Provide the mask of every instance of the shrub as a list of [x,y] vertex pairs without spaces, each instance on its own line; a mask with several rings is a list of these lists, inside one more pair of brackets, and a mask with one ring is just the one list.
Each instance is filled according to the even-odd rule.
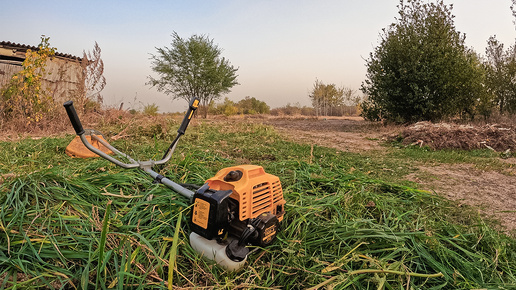
[[157,105],[153,103],[154,104],[148,104],[144,106],[143,110],[143,114],[152,116],[156,116],[158,113],[158,107]]
[[483,99],[487,93],[483,85],[484,70],[476,54],[465,46],[465,36],[455,30],[451,10],[452,6],[447,6],[440,0],[435,3],[424,3],[420,0],[402,1],[399,6],[399,18],[384,31],[379,46],[371,53],[367,63],[367,78],[361,89],[369,98],[362,104],[363,116],[370,120],[383,119],[398,122],[412,122],[424,120],[437,121],[446,117],[461,116],[473,116],[479,99]]
[[50,46],[48,37],[41,36],[41,41],[36,51],[27,50],[25,59],[22,64],[22,70],[13,75],[9,83],[1,90],[0,117],[4,120],[11,120],[15,119],[22,120],[22,124],[26,126],[32,123],[40,121],[53,111],[54,107],[52,96],[49,91],[43,88],[42,81],[48,59],[55,54],[56,49]]

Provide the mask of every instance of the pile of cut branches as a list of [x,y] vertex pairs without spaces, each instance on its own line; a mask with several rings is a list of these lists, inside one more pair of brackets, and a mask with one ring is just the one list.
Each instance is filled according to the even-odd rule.
[[516,126],[512,125],[495,124],[491,124],[479,126],[471,125],[462,125],[450,123],[441,123],[419,122],[403,129],[399,136],[394,137],[401,139],[403,144],[408,145],[410,144],[429,147],[436,150],[443,149],[461,149],[468,150],[488,148],[498,152],[516,151]]

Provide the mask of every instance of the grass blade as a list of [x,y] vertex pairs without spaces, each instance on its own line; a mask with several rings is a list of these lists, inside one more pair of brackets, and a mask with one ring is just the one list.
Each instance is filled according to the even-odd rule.
[[[96,285],[99,286],[99,280],[101,279],[102,275],[102,269],[106,269],[102,266],[105,265],[104,256],[108,230],[109,230],[109,219],[111,208],[112,201],[110,199],[107,204],[103,221],[100,241],[99,242],[99,252],[98,257],[97,274]],[[105,288],[105,279],[102,279],[102,287]]]
[[177,220],[176,226],[173,239],[172,246],[170,252],[169,264],[168,275],[168,288],[169,290],[173,289],[173,274],[174,272],[177,255],[177,250],[179,238],[179,234],[182,216],[182,212],[179,212],[179,216]]

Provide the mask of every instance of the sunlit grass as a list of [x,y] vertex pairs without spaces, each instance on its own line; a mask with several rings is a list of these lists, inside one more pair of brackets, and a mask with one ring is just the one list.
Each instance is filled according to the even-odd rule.
[[[169,281],[180,287],[209,287],[219,289],[276,287],[298,289],[317,287],[333,287],[337,289],[397,289],[416,288],[455,289],[488,288],[510,289],[516,287],[516,242],[495,230],[473,210],[461,207],[403,181],[403,176],[415,170],[411,165],[414,159],[436,162],[463,158],[454,153],[435,153],[406,149],[384,156],[338,152],[334,149],[293,143],[283,140],[271,127],[243,123],[222,125],[202,123],[190,129],[180,142],[172,161],[160,171],[175,181],[199,184],[222,168],[240,163],[251,163],[264,166],[266,171],[280,177],[287,202],[285,219],[277,241],[271,247],[253,252],[242,271],[230,273],[200,258],[188,244],[190,206],[187,200],[161,185],[153,184],[148,176],[137,170],[123,170],[103,160],[71,159],[63,153],[72,136],[1,143],[0,172],[4,177],[0,189],[0,285],[6,289],[30,287],[63,288],[169,288]],[[157,138],[144,134],[111,143],[141,160],[159,158],[172,137],[166,134]],[[472,152],[458,162],[471,162],[475,157],[490,162],[492,156],[484,152]],[[175,269],[168,269],[171,261],[175,262]]]

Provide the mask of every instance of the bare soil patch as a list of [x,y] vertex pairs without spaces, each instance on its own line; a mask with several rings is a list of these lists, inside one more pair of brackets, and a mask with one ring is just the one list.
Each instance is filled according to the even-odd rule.
[[459,201],[459,206],[463,204],[478,207],[480,214],[490,216],[496,218],[507,232],[516,231],[516,176],[509,176],[493,171],[485,171],[479,170],[470,164],[442,164],[434,167],[422,166],[418,166],[419,170],[417,173],[407,176],[407,179],[420,183],[426,189],[436,193],[451,200]]
[[390,135],[394,134],[398,131],[399,127],[391,126],[384,126],[380,124],[365,121],[360,117],[342,117],[320,118],[304,118],[300,117],[294,118],[277,117],[278,118],[264,118],[261,122],[274,126],[279,132],[288,136],[293,140],[334,148],[344,151],[351,152],[361,152],[365,150],[373,150],[378,151],[383,149],[381,143],[387,140]]

